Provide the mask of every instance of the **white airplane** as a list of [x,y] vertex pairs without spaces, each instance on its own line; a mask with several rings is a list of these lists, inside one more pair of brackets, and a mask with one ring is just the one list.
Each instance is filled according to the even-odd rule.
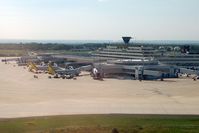
[[50,63],[48,66],[48,73],[52,75],[62,75],[60,76],[68,75],[73,76],[71,77],[78,76],[80,74],[81,70],[78,68],[76,68],[76,69],[71,66],[67,67],[69,68],[64,68],[58,67],[56,70]]

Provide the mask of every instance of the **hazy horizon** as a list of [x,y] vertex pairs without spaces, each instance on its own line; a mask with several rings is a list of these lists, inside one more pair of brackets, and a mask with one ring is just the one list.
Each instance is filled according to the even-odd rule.
[[199,40],[199,7],[198,9],[199,1],[197,0],[155,0],[151,1],[147,0],[77,0],[19,0],[7,0],[5,1],[0,1],[0,39],[3,40],[109,40],[114,41],[121,40],[121,36],[132,36],[136,40],[191,40]]
[[[4,44],[14,43],[18,44],[25,43],[23,44],[30,43],[40,43],[45,44],[49,43],[66,44],[78,44],[95,43],[99,44],[108,43],[112,44],[119,43],[124,43],[122,39],[118,40],[36,40],[20,39],[0,39],[0,44],[6,43]],[[152,44],[172,44],[176,45],[175,44],[179,45],[188,44],[199,45],[199,40],[135,40],[133,39],[129,42],[131,43],[135,43]]]

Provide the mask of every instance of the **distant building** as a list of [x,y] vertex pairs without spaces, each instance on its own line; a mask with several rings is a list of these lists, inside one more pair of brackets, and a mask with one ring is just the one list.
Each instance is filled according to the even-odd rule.
[[125,47],[115,46],[107,46],[106,48],[98,50],[93,56],[109,60],[116,59],[150,59],[152,58],[159,61],[160,63],[173,65],[182,66],[199,66],[199,54],[195,53],[189,53],[187,49],[187,52],[183,52],[179,51],[177,52],[173,50],[174,51],[168,51],[162,48],[158,49],[153,48],[155,47],[147,46],[129,46]]

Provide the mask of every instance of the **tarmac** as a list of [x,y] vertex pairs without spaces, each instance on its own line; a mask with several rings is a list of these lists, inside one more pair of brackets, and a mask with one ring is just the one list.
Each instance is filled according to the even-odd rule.
[[48,74],[38,74],[38,79],[34,78],[34,74],[28,71],[27,67],[19,67],[15,64],[11,63],[7,64],[0,62],[0,118],[7,118],[26,117],[37,116],[60,115],[85,114],[162,114],[199,115],[199,81],[194,81],[191,79],[166,79],[163,81],[144,81],[130,80],[108,79],[104,79],[104,81],[93,80],[88,73],[84,72],[75,80],[71,79],[48,79]]

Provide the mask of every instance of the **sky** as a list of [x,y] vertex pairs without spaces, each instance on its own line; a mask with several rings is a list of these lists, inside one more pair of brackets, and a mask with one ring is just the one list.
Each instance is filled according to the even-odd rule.
[[199,0],[0,0],[0,39],[21,39],[44,40],[119,40],[123,36],[131,36],[138,40],[199,40]]

